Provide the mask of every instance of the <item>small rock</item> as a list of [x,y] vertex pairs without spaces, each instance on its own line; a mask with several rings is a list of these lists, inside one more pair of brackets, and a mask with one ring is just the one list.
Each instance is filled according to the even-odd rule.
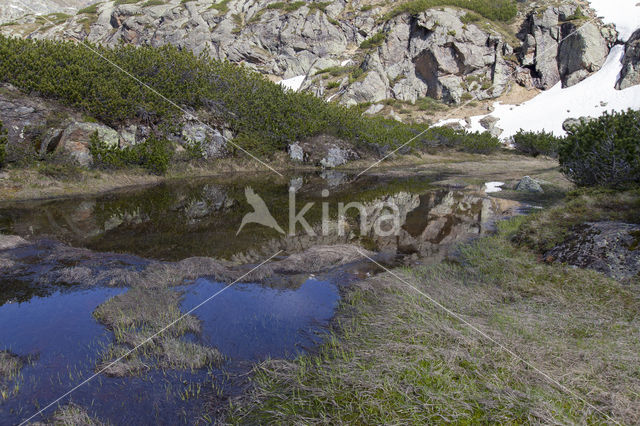
[[528,176],[524,176],[516,186],[515,190],[517,191],[533,193],[544,193],[544,191],[540,185],[538,181],[535,180]]
[[380,104],[373,104],[363,113],[366,115],[374,115],[379,112],[384,108],[384,105]]
[[303,149],[298,142],[289,145],[288,148],[289,157],[294,161],[300,162],[304,162],[304,151]]

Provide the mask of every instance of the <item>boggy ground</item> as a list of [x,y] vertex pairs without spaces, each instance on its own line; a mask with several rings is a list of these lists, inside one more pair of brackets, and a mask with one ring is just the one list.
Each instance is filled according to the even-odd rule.
[[420,424],[441,423],[611,423],[634,424],[640,421],[640,376],[638,370],[640,347],[640,277],[622,283],[595,271],[542,261],[540,248],[563,240],[577,222],[599,220],[621,220],[638,223],[639,192],[595,192],[574,194],[558,206],[527,217],[521,216],[500,224],[497,234],[463,244],[448,261],[433,265],[395,269],[353,285],[344,297],[336,319],[336,330],[318,352],[293,361],[271,360],[255,368],[252,391],[233,402],[227,422],[235,424],[275,423],[280,424]]
[[[196,369],[218,366],[223,362],[223,356],[217,349],[184,339],[187,334],[199,335],[201,321],[193,315],[184,315],[180,308],[182,295],[175,287],[187,284],[200,277],[207,277],[220,282],[231,283],[238,281],[280,285],[285,287],[300,274],[312,274],[372,256],[380,260],[374,253],[352,245],[314,246],[300,253],[280,257],[258,268],[252,264],[241,264],[205,257],[195,257],[176,262],[160,262],[127,255],[99,253],[48,240],[28,241],[18,237],[0,235],[0,270],[4,281],[12,285],[3,288],[0,305],[8,302],[28,300],[35,295],[42,297],[62,286],[85,288],[98,286],[111,287],[128,287],[127,291],[108,300],[92,313],[96,320],[114,333],[113,342],[103,348],[101,360],[96,367],[96,372],[114,377],[138,375],[153,368],[170,369]],[[0,392],[9,396],[9,385],[24,363],[17,355],[0,351]]]
[[[172,169],[164,176],[157,176],[141,170],[129,169],[108,171],[77,168],[58,171],[39,168],[11,168],[0,171],[0,202],[70,197],[92,195],[130,187],[156,184],[168,180],[212,176],[234,179],[245,174],[253,175],[257,172],[274,173],[270,178],[277,179],[276,174],[251,158],[233,158],[213,161],[197,165],[190,165]],[[518,179],[525,175],[534,176],[565,188],[569,185],[557,171],[557,160],[543,157],[532,158],[506,150],[489,155],[473,154],[439,149],[437,153],[393,156],[369,170],[368,174],[379,173],[391,176],[413,173],[441,174],[457,178],[441,182],[445,184],[454,183],[480,184],[493,178]],[[313,171],[314,167],[292,164],[283,153],[265,162],[282,174],[290,174],[302,171]],[[360,172],[374,164],[376,160],[368,159],[351,162],[337,170]]]

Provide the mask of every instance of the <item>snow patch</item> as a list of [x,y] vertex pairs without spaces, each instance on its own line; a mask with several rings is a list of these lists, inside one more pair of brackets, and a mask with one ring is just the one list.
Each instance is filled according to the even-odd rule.
[[[521,129],[527,131],[547,131],[561,137],[566,134],[562,127],[563,122],[568,118],[591,117],[601,116],[605,111],[622,111],[629,108],[640,109],[640,85],[634,86],[621,91],[614,88],[622,68],[621,60],[624,55],[624,46],[619,45],[613,47],[606,61],[601,70],[579,83],[571,87],[563,89],[560,82],[552,88],[539,94],[534,98],[518,106],[502,104],[498,102],[494,103],[494,111],[490,114],[500,119],[495,126],[503,130],[500,139],[509,139]],[[471,116],[471,131],[485,131],[479,121],[486,116]],[[465,126],[465,121],[460,119],[449,119],[437,124],[442,125],[456,123]]]
[[[640,84],[621,91],[615,89],[622,67],[622,59],[624,55],[624,46],[618,45],[612,48],[606,61],[601,70],[574,86],[563,89],[560,82],[552,88],[539,94],[534,98],[520,105],[504,105],[499,102],[494,103],[495,110],[490,114],[499,119],[495,127],[502,129],[501,139],[508,140],[521,129],[527,131],[547,131],[559,136],[565,135],[562,125],[567,118],[600,117],[604,112],[621,111],[628,109],[640,109]],[[613,22],[619,32],[619,40],[626,41],[640,26],[640,3],[636,0],[590,0],[591,6],[606,22]],[[479,121],[487,115],[471,117],[470,127],[463,119],[452,119],[440,121],[437,125],[459,124],[471,131],[486,131]]]
[[342,61],[341,64],[342,67],[349,65],[353,62],[352,61],[351,59],[349,59]]
[[283,80],[282,79],[279,83],[283,88],[297,92],[301,87],[306,77],[305,75],[300,75],[289,79]]
[[619,39],[622,41],[627,41],[636,29],[640,28],[640,3],[636,0],[590,0],[591,7],[604,19],[605,23],[614,23],[619,33]]
[[502,191],[501,187],[505,185],[505,183],[503,182],[486,182],[484,186],[484,192],[488,194],[489,193],[494,193]]

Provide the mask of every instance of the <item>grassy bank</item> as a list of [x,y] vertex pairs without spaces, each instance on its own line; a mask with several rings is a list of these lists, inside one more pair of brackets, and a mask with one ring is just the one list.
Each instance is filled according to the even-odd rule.
[[[94,170],[78,167],[60,167],[53,164],[41,164],[28,167],[10,166],[0,171],[5,177],[0,179],[0,202],[96,195],[124,188],[156,184],[167,180],[202,177],[215,177],[219,179],[232,179],[243,174],[263,173],[271,179],[278,177],[253,159],[243,156],[169,167],[167,174],[161,176],[150,174],[143,169],[127,168],[120,170]],[[489,180],[518,179],[525,175],[535,176],[554,183],[569,184],[557,171],[557,162],[547,158],[532,158],[505,151],[489,155],[465,153],[444,149],[435,154],[403,155],[394,156],[370,172],[403,176],[409,174],[441,175],[446,178],[455,175],[455,182],[442,182],[443,184],[454,183],[476,184],[480,185]],[[282,153],[274,157],[269,165],[284,175],[294,175],[299,172],[310,172],[318,169],[312,166],[292,164]],[[371,165],[372,160],[359,160],[338,169],[358,173]]]
[[566,204],[530,217],[519,217],[500,224],[498,234],[461,246],[454,261],[431,266],[400,269],[393,272],[451,310],[583,398],[578,398],[549,383],[543,376],[439,308],[389,273],[359,283],[346,294],[338,315],[337,332],[316,354],[290,361],[267,361],[255,369],[254,386],[248,397],[232,402],[230,423],[334,424],[345,423],[380,424],[453,423],[610,423],[612,418],[621,423],[637,423],[640,418],[640,341],[637,336],[640,326],[640,285],[625,285],[592,271],[541,263],[530,233],[540,225],[548,226],[557,238],[572,224],[567,218],[586,218],[579,206],[598,206],[599,219],[616,218],[616,212],[640,200],[638,191],[621,194],[583,194],[568,200]]

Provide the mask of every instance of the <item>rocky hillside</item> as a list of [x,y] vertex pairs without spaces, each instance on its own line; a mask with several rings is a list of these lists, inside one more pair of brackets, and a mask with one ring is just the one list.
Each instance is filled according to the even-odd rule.
[[29,0],[29,3],[22,0],[3,0],[0,6],[0,25],[12,23],[26,18],[29,20],[35,20],[35,16],[44,15],[58,21],[62,18],[66,18],[76,14],[78,10],[88,6],[97,2],[99,0]]
[[[548,89],[561,80],[565,86],[572,86],[600,69],[617,37],[616,29],[596,21],[587,23],[577,35],[563,39],[592,17],[592,13],[584,4],[546,5],[543,1],[532,3],[507,0],[492,2],[479,1],[467,3],[472,10],[455,7],[431,7],[435,5],[454,5],[461,2],[419,0],[402,3],[358,1],[304,2],[275,2],[271,0],[224,0],[213,3],[209,0],[117,0],[104,2],[79,11],[75,16],[42,23],[41,18],[25,17],[0,28],[2,33],[34,38],[87,40],[109,46],[125,44],[158,46],[171,44],[216,58],[244,64],[295,90],[305,90],[328,100],[336,100],[345,105],[378,103],[390,98],[407,106],[428,97],[450,104],[476,99],[481,100],[499,97],[514,83],[529,88]],[[371,105],[370,114],[381,110],[384,105]],[[634,83],[621,81],[621,86]]]

